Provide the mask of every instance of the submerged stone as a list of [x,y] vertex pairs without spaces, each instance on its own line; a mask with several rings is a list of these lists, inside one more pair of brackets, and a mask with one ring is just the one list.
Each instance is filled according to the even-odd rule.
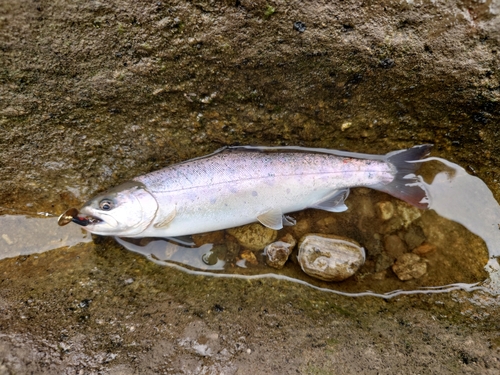
[[384,221],[388,220],[392,218],[394,214],[394,207],[392,203],[393,202],[388,201],[378,202],[377,205],[378,211],[380,219],[384,220]]
[[235,237],[238,242],[243,248],[248,249],[254,251],[261,250],[265,248],[265,246],[269,244],[275,240],[277,236],[277,231],[269,228],[265,227],[258,223],[252,223],[254,224],[245,225],[240,227],[232,228],[227,230],[228,233]]
[[353,275],[365,261],[365,250],[358,243],[351,239],[332,235],[314,234],[308,234],[300,239],[299,246],[298,260],[304,272],[313,277],[326,281],[341,281],[346,279]]
[[258,261],[255,255],[252,251],[247,249],[244,249],[240,252],[239,257],[244,260],[249,264],[255,266],[258,265]]
[[414,249],[413,252],[414,253],[420,256],[425,256],[433,253],[437,250],[436,246],[433,245],[428,243],[423,243],[423,244]]
[[395,259],[402,255],[402,254],[406,253],[406,247],[405,243],[401,240],[399,236],[395,235],[389,235],[384,238],[384,247],[386,252],[391,258]]
[[267,265],[274,268],[279,269],[283,268],[291,253],[296,244],[295,240],[290,233],[281,238],[279,241],[274,242],[265,247],[266,261]]
[[394,272],[400,280],[405,281],[419,278],[424,275],[427,271],[427,263],[421,259],[421,257],[416,254],[412,253],[405,253],[398,258],[392,268]]

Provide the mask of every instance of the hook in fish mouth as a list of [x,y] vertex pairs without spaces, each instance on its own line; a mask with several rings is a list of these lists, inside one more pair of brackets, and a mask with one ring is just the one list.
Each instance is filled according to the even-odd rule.
[[94,217],[78,216],[79,212],[76,208],[70,208],[58,217],[58,226],[64,226],[72,222],[73,222],[81,226],[85,226],[96,223],[102,221]]

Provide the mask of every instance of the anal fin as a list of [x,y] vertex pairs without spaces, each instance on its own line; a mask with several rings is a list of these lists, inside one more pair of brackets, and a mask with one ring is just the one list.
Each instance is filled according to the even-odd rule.
[[257,220],[263,225],[267,227],[275,230],[279,230],[283,228],[283,215],[281,210],[279,209],[270,209],[257,217]]
[[313,204],[310,208],[320,209],[331,212],[342,212],[347,210],[347,206],[343,203],[347,198],[349,194],[349,189],[347,188],[345,189],[337,190],[329,194],[319,201]]

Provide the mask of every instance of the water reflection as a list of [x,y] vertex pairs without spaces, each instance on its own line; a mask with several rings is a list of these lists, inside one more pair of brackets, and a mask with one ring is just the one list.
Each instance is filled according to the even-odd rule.
[[431,157],[422,162],[438,161],[450,169],[437,173],[430,185],[422,180],[421,184],[426,188],[430,196],[430,208],[434,210],[441,216],[460,223],[473,233],[481,237],[486,243],[490,257],[500,257],[500,208],[491,191],[481,179],[470,175],[460,166],[441,158]]
[[216,253],[213,250],[213,244],[205,244],[199,247],[189,247],[175,242],[162,239],[128,239],[115,237],[116,241],[127,249],[134,252],[139,253],[153,260],[164,263],[167,262],[186,266],[193,269],[217,271],[223,271],[226,263],[224,260],[218,258]]
[[24,255],[39,253],[67,246],[73,246],[79,243],[91,241],[91,236],[76,226],[57,227],[57,217],[32,217],[21,215],[2,215],[0,218],[0,259],[9,258]]

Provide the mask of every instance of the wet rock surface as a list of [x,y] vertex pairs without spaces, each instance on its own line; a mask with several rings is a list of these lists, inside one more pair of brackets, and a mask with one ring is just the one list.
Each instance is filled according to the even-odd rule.
[[[0,214],[8,207],[21,211],[61,214],[69,207],[78,207],[95,192],[172,163],[202,155],[229,144],[301,145],[381,153],[432,141],[436,154],[457,162],[485,181],[499,198],[500,133],[496,127],[500,120],[498,54],[500,50],[499,6],[494,2],[328,2],[198,1],[144,2],[114,1],[35,2],[3,0],[0,11]],[[467,374],[474,373],[497,374],[499,370],[498,301],[484,294],[455,292],[438,296],[409,296],[387,301],[370,298],[354,299],[334,296],[280,280],[246,281],[198,277],[164,267],[122,249],[110,240],[0,261],[0,374],[102,373],[117,374],[168,373],[267,373],[330,373],[342,368],[345,373],[396,373],[403,368],[412,373]],[[430,211],[420,213],[376,192],[353,192],[342,220],[323,213],[298,213],[296,227],[285,228],[297,238],[317,230],[353,238],[367,249],[367,260],[356,276],[341,283],[340,290],[414,288],[427,285],[484,280],[485,249],[481,240]],[[415,253],[427,261],[426,276],[401,282],[391,270],[395,260],[385,249],[385,238],[401,239],[403,247],[389,247],[400,257]],[[244,248],[232,237],[221,232],[198,242],[224,243],[224,251],[214,251],[210,264],[223,256],[236,258]],[[290,260],[280,272],[286,273],[295,265]],[[1,245],[15,240],[8,232]],[[305,26],[294,30],[295,21]]]
[[313,277],[326,281],[342,281],[354,275],[359,268],[364,263],[365,257],[364,249],[356,242],[348,238],[328,235],[308,234],[301,238],[298,245],[298,260],[300,265],[304,272]]
[[[485,295],[476,294],[472,303],[469,293],[455,292],[450,295],[405,297],[389,301],[369,298],[356,299],[330,295],[280,280],[230,280],[195,276],[157,265],[141,256],[121,249],[110,239],[96,245],[77,246],[27,257],[3,260],[0,264],[1,285],[0,324],[1,330],[0,351],[3,355],[2,370],[7,374],[29,373],[46,374],[70,372],[125,374],[173,372],[198,373],[201,367],[216,373],[265,373],[255,368],[256,363],[267,362],[275,367],[264,372],[274,374],[326,372],[330,372],[333,358],[347,373],[384,371],[391,372],[402,367],[428,371],[431,364],[446,374],[498,373],[499,345],[491,331],[498,321],[498,313],[481,305]],[[289,357],[288,363],[276,358],[277,354]],[[307,324],[307,331],[297,328]],[[433,347],[433,355],[429,356],[429,347]],[[276,340],[282,344],[276,350]]]

